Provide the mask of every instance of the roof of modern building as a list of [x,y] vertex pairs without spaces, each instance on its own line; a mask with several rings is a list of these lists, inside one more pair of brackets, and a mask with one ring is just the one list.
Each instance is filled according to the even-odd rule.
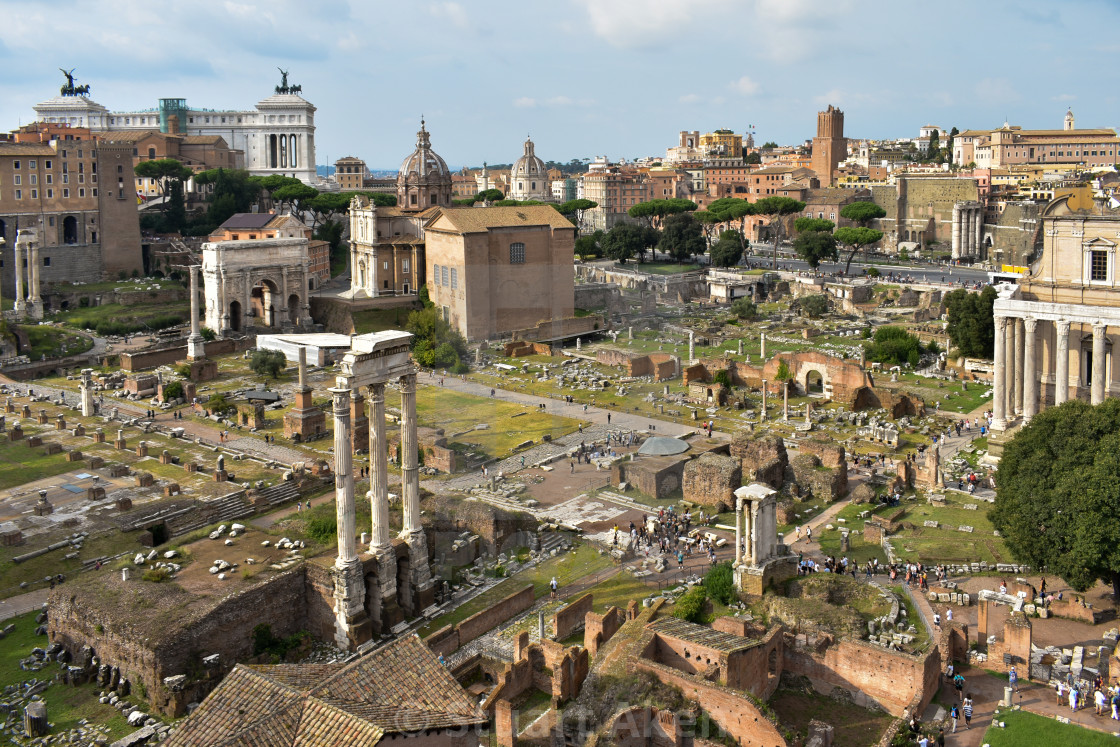
[[265,227],[277,216],[272,213],[265,212],[263,213],[236,213],[226,220],[219,228],[232,229],[260,229]]
[[342,744],[359,747],[374,746],[387,734],[407,734],[422,729],[447,729],[487,723],[487,716],[417,636],[408,636],[348,664],[284,664],[269,666],[238,665],[168,739],[166,746],[208,745],[212,747],[253,746],[257,745],[315,747]]

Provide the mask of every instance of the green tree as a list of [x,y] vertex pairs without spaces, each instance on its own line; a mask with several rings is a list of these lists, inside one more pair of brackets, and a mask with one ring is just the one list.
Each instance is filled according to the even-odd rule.
[[730,308],[731,312],[741,319],[751,320],[757,317],[758,313],[757,305],[749,297],[741,297],[732,302]]
[[166,229],[171,232],[180,231],[186,222],[186,213],[183,189],[183,182],[179,180],[172,180],[168,187],[167,199],[163,207],[165,211],[164,216]]
[[775,379],[780,382],[784,382],[789,381],[792,377],[792,375],[787,362],[785,359],[780,359],[778,368],[775,374]]
[[861,226],[869,226],[871,221],[883,218],[886,214],[885,210],[874,202],[866,201],[858,201],[849,204],[843,207],[840,212],[840,216]]
[[742,237],[739,231],[732,229],[721,232],[718,242],[712,246],[710,253],[711,264],[718,267],[730,267],[736,265],[742,257]]
[[849,273],[851,261],[860,248],[871,245],[881,240],[883,235],[881,231],[861,226],[844,226],[837,229],[833,235],[838,244],[848,247],[849,251],[845,260],[845,274]]
[[955,139],[959,133],[958,128],[954,126],[951,130],[949,134],[946,146],[944,150],[944,159],[942,160],[948,161],[952,160]]
[[806,315],[811,318],[818,318],[827,312],[828,306],[827,298],[824,295],[818,294],[802,297],[798,302],[800,310]]
[[478,192],[473,200],[476,202],[496,202],[504,199],[505,195],[500,190],[492,188]]
[[762,164],[761,155],[759,152],[755,151],[746,155],[744,159],[745,163],[751,165],[758,165]]
[[707,213],[711,216],[709,220],[730,225],[731,221],[740,220],[739,235],[741,248],[744,254],[749,243],[746,239],[745,217],[755,214],[754,206],[745,200],[732,197],[725,197],[713,201],[708,207]]
[[1077,591],[1086,591],[1099,579],[1112,585],[1114,598],[1120,598],[1120,522],[1115,520],[1120,510],[1120,400],[1110,398],[1095,407],[1077,399],[1040,412],[1006,444],[996,477],[997,495],[989,517],[1016,559],[1048,573],[1055,573]]
[[259,349],[254,351],[249,364],[250,370],[261,376],[268,376],[273,379],[277,379],[279,375],[286,367],[286,358],[283,352],[274,350],[267,350]]
[[799,233],[810,232],[831,232],[835,227],[833,221],[821,218],[806,217],[804,216],[794,220],[794,230]]
[[445,321],[437,308],[427,305],[424,309],[411,312],[404,328],[414,335],[413,345],[413,357],[419,365],[430,368],[452,368],[459,364],[467,352],[466,341],[459,332]]
[[578,237],[575,242],[575,253],[582,257],[600,257],[604,253],[601,244],[605,232],[597,230],[592,234]]
[[988,286],[979,294],[962,289],[952,291],[944,297],[948,319],[946,330],[954,347],[958,348],[963,356],[990,359],[994,356],[994,303],[998,294],[993,286]]
[[816,269],[823,260],[836,260],[838,256],[836,240],[831,232],[827,231],[809,230],[798,235],[794,242],[794,248],[798,255],[808,263],[811,268]]
[[193,175],[193,171],[178,160],[167,158],[139,162],[134,168],[135,175],[144,178],[150,178],[156,180],[160,194],[166,197],[170,197],[170,190],[172,183],[178,183],[181,191],[183,183]]
[[652,226],[655,218],[660,222],[669,216],[697,210],[697,204],[684,198],[670,198],[668,199],[656,199],[636,204],[627,211],[629,216],[638,219],[644,219],[647,225]]
[[907,332],[904,328],[895,326],[883,326],[876,329],[871,342],[864,344],[867,360],[894,365],[908,364],[912,367],[916,367],[920,362],[921,344],[917,337]]
[[201,186],[210,185],[211,189],[207,198],[207,220],[215,226],[220,225],[235,213],[248,212],[255,201],[260,191],[259,185],[252,181],[247,170],[216,168],[194,174],[194,184]]
[[598,206],[598,202],[582,198],[565,201],[556,208],[559,212],[570,220],[576,225],[578,233],[582,233],[584,215],[585,211],[592,209]]
[[636,256],[640,259],[644,257],[644,253],[657,244],[660,237],[659,232],[649,227],[631,223],[619,223],[604,235],[599,243],[606,256],[617,261],[621,264],[625,264],[626,260]]
[[939,132],[938,130],[934,130],[930,137],[927,156],[930,161],[934,161],[939,159],[941,155]]
[[288,206],[290,210],[296,213],[301,213],[305,210],[309,209],[307,203],[319,195],[318,190],[297,180],[285,185],[275,190],[272,194],[272,198],[279,203],[282,210],[284,205]]
[[727,605],[737,599],[734,584],[732,567],[730,562],[722,562],[711,568],[704,576],[703,585],[709,596],[720,604]]
[[773,141],[767,141],[762,145],[762,149],[765,150],[771,149],[775,149],[779,147],[777,143]]
[[680,619],[699,624],[706,622],[707,616],[706,612],[707,594],[704,585],[696,585],[679,598],[673,606],[672,615]]
[[773,239],[773,267],[777,269],[777,255],[778,247],[783,230],[783,219],[787,216],[802,212],[805,207],[805,203],[785,196],[770,196],[760,200],[753,205],[753,211],[755,215],[768,217]]
[[670,215],[665,221],[657,249],[668,254],[680,263],[694,255],[702,255],[705,250],[705,243],[700,223],[689,214],[683,213]]

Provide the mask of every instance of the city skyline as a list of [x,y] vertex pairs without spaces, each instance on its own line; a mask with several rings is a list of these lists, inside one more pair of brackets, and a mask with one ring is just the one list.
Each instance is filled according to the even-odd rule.
[[[7,20],[0,32],[0,59],[8,71],[0,85],[5,101],[3,129],[32,121],[34,105],[56,94],[62,79],[57,68],[76,68],[77,83],[91,85],[90,98],[114,111],[154,107],[162,97],[184,97],[193,108],[244,109],[271,94],[283,67],[316,108],[317,160],[322,165],[353,154],[375,169],[395,169],[411,150],[423,114],[435,149],[453,166],[513,162],[529,134],[542,158],[560,161],[605,155],[612,160],[664,154],[680,130],[753,129],[758,143],[796,144],[813,137],[817,111],[832,103],[845,111],[845,135],[856,137],[916,137],[921,126],[995,128],[1004,121],[1030,128],[1060,128],[1067,107],[1073,107],[1080,127],[1117,127],[1116,73],[1108,66],[1086,66],[1116,49],[1118,43],[1087,38],[1084,21],[1105,29],[1120,19],[1120,7],[1098,0],[1065,3],[1058,9],[1039,3],[978,7],[956,2],[939,5],[932,19],[929,6],[915,3],[699,0],[686,6],[669,0],[570,0],[541,7],[502,2],[464,3],[445,1],[365,5],[335,0],[316,4],[314,16],[288,0],[261,4],[227,1],[163,7],[127,2],[0,3]],[[42,52],[40,29],[63,23],[84,35],[81,49]],[[1042,66],[995,64],[1000,61],[1043,60]]]

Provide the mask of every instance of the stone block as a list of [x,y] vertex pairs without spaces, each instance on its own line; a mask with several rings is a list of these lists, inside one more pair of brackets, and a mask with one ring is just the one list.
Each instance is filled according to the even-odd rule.
[[52,455],[57,454],[62,452],[62,448],[61,444],[54,442],[47,442],[43,444],[44,448],[45,455]]
[[171,497],[180,494],[182,492],[178,483],[172,483],[168,485],[164,485],[163,492],[164,497]]
[[90,469],[98,469],[104,467],[104,461],[101,457],[95,456],[91,457],[87,460],[87,464]]
[[138,487],[149,487],[154,485],[154,478],[151,473],[141,472],[136,475],[136,483]]
[[103,431],[99,430],[93,434],[93,439],[94,443],[104,443],[106,439]]
[[29,436],[27,444],[30,447],[37,447],[43,444],[42,438],[39,436]]
[[67,452],[65,457],[67,462],[73,462],[80,461],[84,458],[82,452],[76,450],[74,451]]
[[105,488],[96,486],[87,488],[87,498],[92,501],[104,500],[106,495]]
[[111,464],[108,468],[109,476],[113,478],[123,477],[129,475],[129,468],[123,464]]

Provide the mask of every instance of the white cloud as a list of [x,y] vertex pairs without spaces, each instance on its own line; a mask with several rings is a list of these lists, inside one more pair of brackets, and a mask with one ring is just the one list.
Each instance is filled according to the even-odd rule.
[[703,98],[698,94],[693,93],[691,94],[686,94],[679,97],[678,102],[684,104],[690,104],[699,103]]
[[681,32],[685,28],[725,10],[733,10],[737,4],[732,0],[693,0],[689,3],[683,3],[677,0],[575,0],[587,12],[593,32],[613,46],[624,48],[631,48],[648,46]]
[[469,15],[462,5],[456,2],[439,2],[427,7],[429,14],[448,21],[452,25],[461,29],[467,29],[471,27]]
[[1070,102],[1076,100],[1077,98],[1076,96],[1068,93],[1064,93],[1052,97],[1052,100],[1059,102]]
[[737,92],[744,95],[752,95],[756,93],[760,90],[759,84],[748,76],[744,75],[737,80],[731,83],[731,88]]
[[518,108],[531,108],[537,105],[536,99],[529,97],[520,97],[514,100],[513,105]]

